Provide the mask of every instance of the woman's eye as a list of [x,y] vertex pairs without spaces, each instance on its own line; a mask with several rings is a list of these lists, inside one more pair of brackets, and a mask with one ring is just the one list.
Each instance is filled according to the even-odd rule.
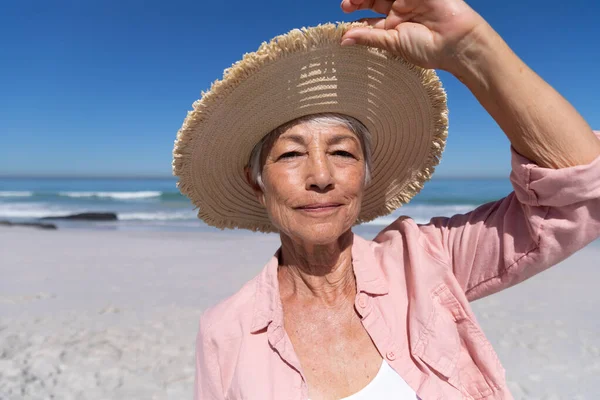
[[290,151],[292,152],[287,152],[282,154],[279,158],[280,159],[287,159],[296,157],[301,156],[301,153],[296,151]]
[[346,151],[340,150],[333,152],[333,155],[345,157],[349,157],[354,158],[354,155],[351,153]]

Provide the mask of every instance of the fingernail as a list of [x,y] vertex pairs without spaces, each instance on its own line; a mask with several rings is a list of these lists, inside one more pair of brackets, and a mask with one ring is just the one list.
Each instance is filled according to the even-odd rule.
[[343,46],[352,45],[356,44],[356,41],[354,39],[350,38],[346,38],[342,40],[341,45]]

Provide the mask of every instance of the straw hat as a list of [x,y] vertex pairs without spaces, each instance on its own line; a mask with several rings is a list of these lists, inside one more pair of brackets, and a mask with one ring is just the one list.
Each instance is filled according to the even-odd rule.
[[174,149],[173,172],[179,178],[178,187],[198,208],[198,216],[209,225],[221,228],[240,228],[266,232],[276,231],[246,180],[244,170],[254,146],[263,137],[278,126],[305,115],[329,112],[349,115],[361,121],[372,134],[372,178],[365,190],[361,211],[357,223],[366,222],[387,214],[409,201],[431,177],[444,149],[448,125],[446,95],[435,72],[417,67],[386,51],[362,46],[340,46],[341,36],[355,24],[340,23],[293,30],[262,44],[256,52],[244,55],[243,59],[225,71],[222,80],[214,82],[209,90],[193,106],[178,133]]

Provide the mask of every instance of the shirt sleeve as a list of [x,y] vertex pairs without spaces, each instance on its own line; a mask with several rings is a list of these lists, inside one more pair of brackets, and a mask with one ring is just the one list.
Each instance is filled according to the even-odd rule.
[[[450,218],[438,217],[423,225],[418,225],[429,251],[448,262],[469,300],[475,300],[516,284],[562,261],[600,236],[600,156],[589,164],[559,169],[543,168],[517,153],[511,146],[512,158],[512,170],[510,178],[514,191],[501,200],[483,205],[466,214],[456,215]],[[595,133],[600,140],[600,132]]]
[[207,327],[201,318],[196,344],[196,370],[194,390],[194,400],[215,400],[224,399],[224,394],[222,388],[220,368],[217,351],[214,342],[209,336]]

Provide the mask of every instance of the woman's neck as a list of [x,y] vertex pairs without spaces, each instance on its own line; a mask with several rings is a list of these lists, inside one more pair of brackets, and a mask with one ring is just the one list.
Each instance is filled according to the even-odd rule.
[[325,303],[333,305],[356,294],[356,284],[352,264],[352,253],[353,233],[349,230],[334,242],[324,245],[317,245],[297,242],[282,234],[281,238],[282,246],[279,273],[280,290],[282,298],[292,294],[306,300],[314,300],[319,299]]

